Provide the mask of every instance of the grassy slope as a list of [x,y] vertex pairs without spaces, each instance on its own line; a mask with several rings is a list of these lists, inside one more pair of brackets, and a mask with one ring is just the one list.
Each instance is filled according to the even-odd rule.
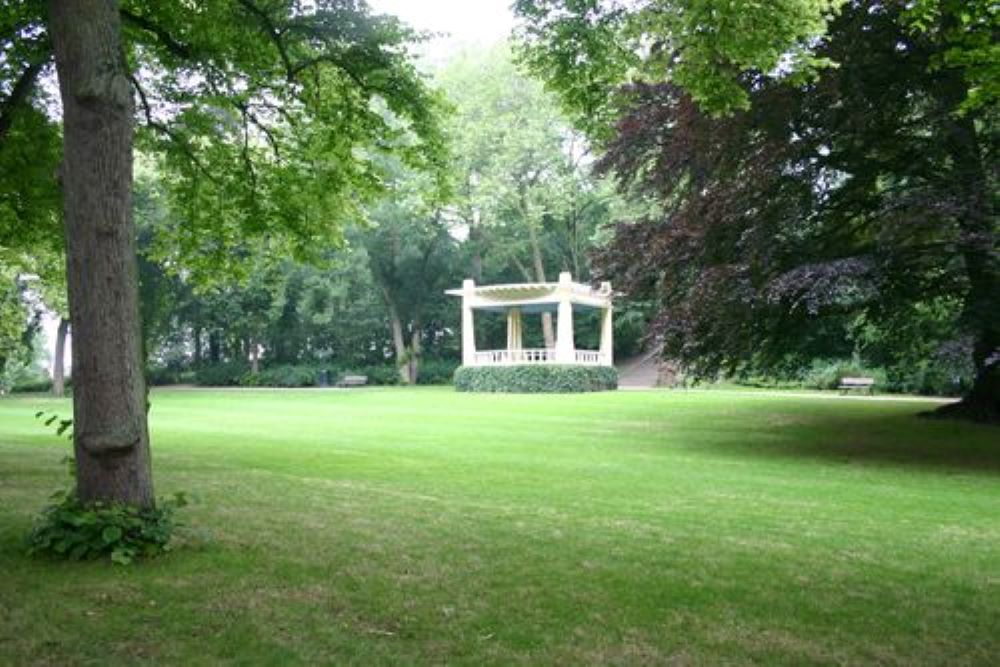
[[25,559],[21,540],[48,492],[64,482],[59,460],[67,450],[30,417],[37,407],[68,409],[67,404],[36,398],[0,400],[0,663],[183,662],[521,663],[694,662],[985,664],[1000,660],[1000,434],[995,428],[916,419],[919,403],[841,401],[714,393],[631,393],[542,397],[459,395],[445,389],[332,392],[160,392],[154,395],[152,417],[158,491],[188,490],[196,495],[178,553],[128,570],[103,564],[61,565]]

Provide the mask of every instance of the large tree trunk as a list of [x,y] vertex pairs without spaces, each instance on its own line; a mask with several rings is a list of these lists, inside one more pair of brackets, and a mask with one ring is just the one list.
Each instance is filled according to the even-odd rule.
[[997,241],[995,217],[990,195],[992,189],[985,165],[975,121],[967,115],[958,114],[958,107],[967,96],[967,84],[959,73],[951,73],[940,88],[946,121],[947,145],[953,160],[954,192],[961,196],[963,208],[959,218],[960,244],[968,284],[963,315],[964,324],[974,336],[973,361],[976,375],[972,389],[959,404],[942,408],[942,414],[960,416],[985,421],[1000,421],[1000,261],[996,253]]
[[193,365],[197,367],[202,363],[202,332],[200,327],[193,327],[193,336],[194,350]]
[[411,334],[411,343],[407,366],[409,375],[409,384],[414,385],[418,384],[419,372],[419,366],[421,350],[421,344],[422,328],[419,322],[415,322],[413,330]]
[[409,384],[410,380],[409,365],[407,362],[407,354],[402,321],[395,306],[390,300],[388,306],[390,317],[391,330],[395,352],[397,366],[402,384]]
[[248,344],[248,348],[251,367],[251,374],[255,376],[259,374],[259,346],[253,339],[249,339]]
[[53,395],[57,397],[63,397],[65,389],[65,345],[70,323],[68,319],[61,317],[57,329],[55,349],[53,364],[53,380],[52,387]]
[[481,284],[483,279],[483,257],[481,249],[482,243],[482,233],[478,225],[470,228],[469,241],[472,249],[471,270],[472,278],[476,283]]
[[[545,283],[546,279],[541,248],[537,233],[534,227],[529,225],[529,238],[532,250],[532,257],[536,281]],[[552,313],[543,311],[542,316],[543,335],[546,348],[551,349],[555,348],[555,340]]]
[[219,331],[214,330],[209,333],[208,341],[209,347],[209,360],[213,363],[219,363],[221,356],[221,341]]
[[151,507],[154,501],[146,411],[147,406],[138,300],[138,272],[132,211],[133,103],[122,41],[117,3],[112,0],[58,0],[50,3],[50,34],[54,48],[64,117],[64,159],[62,167],[69,306],[73,325],[74,433],[78,493],[84,504],[97,501]]

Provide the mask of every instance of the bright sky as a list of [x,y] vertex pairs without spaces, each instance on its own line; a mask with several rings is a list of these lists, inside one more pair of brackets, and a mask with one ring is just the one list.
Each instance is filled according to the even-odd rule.
[[367,0],[374,11],[396,16],[417,30],[446,34],[436,38],[422,50],[433,60],[444,58],[464,47],[491,45],[508,37],[514,24],[514,18],[510,6],[513,0]]

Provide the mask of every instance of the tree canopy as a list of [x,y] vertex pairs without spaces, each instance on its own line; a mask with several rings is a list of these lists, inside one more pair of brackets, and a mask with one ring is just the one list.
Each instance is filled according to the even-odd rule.
[[[197,4],[84,1],[70,4],[23,0],[5,5],[0,18],[0,201],[0,242],[13,251],[65,244],[70,316],[73,322],[75,445],[79,494],[84,502],[103,500],[150,506],[153,502],[146,423],[132,192],[133,146],[156,163],[174,213],[161,219],[151,248],[168,273],[182,273],[195,282],[247,267],[260,246],[299,257],[315,257],[341,241],[344,224],[361,218],[362,204],[383,189],[385,155],[413,168],[440,175],[444,161],[440,100],[413,66],[408,47],[418,36],[391,17],[373,14],[365,3],[322,1],[305,5],[294,0],[236,0]],[[58,76],[59,100],[49,94],[53,62]],[[58,114],[62,114],[62,154],[60,159]]]
[[634,3],[615,0],[518,0],[514,6],[524,20],[519,32],[524,63],[558,93],[583,126],[598,136],[604,135],[621,101],[609,94],[630,80],[653,82],[668,80],[686,90],[706,111],[714,114],[747,108],[750,99],[739,77],[750,68],[776,80],[803,80],[830,62],[816,56],[810,45],[824,32],[827,21],[845,0],[776,0],[768,2],[732,2],[728,0],[642,0]]
[[[847,2],[830,18],[831,6],[800,3],[823,13],[826,31],[793,10],[785,17],[811,32],[805,64],[829,63],[806,78],[788,75],[772,61],[721,57],[708,63],[689,54],[717,47],[727,3],[639,3],[640,9],[570,3],[547,3],[557,24],[583,12],[597,26],[603,21],[634,23],[644,12],[697,5],[719,10],[699,19],[706,30],[689,30],[674,21],[642,23],[643,33],[653,44],[673,45],[658,81],[637,68],[639,79],[614,90],[623,78],[603,81],[602,90],[624,104],[612,110],[613,130],[607,133],[600,168],[616,176],[623,189],[658,203],[653,213],[618,227],[610,244],[598,254],[602,273],[635,296],[658,299],[657,332],[664,337],[667,353],[698,374],[796,367],[812,357],[864,352],[898,368],[964,348],[976,379],[968,394],[972,414],[995,418],[1000,400],[1000,340],[996,200],[996,111],[986,73],[997,66],[996,54],[983,49],[983,36],[997,12],[986,3],[919,3],[908,10],[897,3]],[[569,83],[587,79],[546,69],[546,63],[582,60],[584,69],[600,65],[583,42],[568,42],[559,30],[547,27],[527,43],[528,60],[570,104],[585,112]],[[806,52],[775,39],[771,27],[748,25],[731,36],[752,54],[759,39],[782,46],[793,65]],[[697,64],[719,68],[714,76],[692,82],[688,69]],[[728,75],[719,97],[707,94],[702,84]],[[535,19],[536,3],[520,3],[522,14]],[[608,37],[596,27],[594,40]]]

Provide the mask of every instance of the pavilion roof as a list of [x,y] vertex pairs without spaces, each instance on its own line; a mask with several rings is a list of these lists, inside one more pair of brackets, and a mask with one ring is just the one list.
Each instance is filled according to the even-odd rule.
[[526,307],[528,312],[550,310],[549,306],[557,305],[563,298],[567,298],[574,305],[593,308],[605,308],[611,304],[612,292],[610,283],[603,283],[599,288],[565,279],[566,274],[562,274],[559,282],[514,283],[478,286],[467,280],[463,288],[447,290],[446,294],[468,298],[471,308],[493,310],[501,310],[512,307]]

